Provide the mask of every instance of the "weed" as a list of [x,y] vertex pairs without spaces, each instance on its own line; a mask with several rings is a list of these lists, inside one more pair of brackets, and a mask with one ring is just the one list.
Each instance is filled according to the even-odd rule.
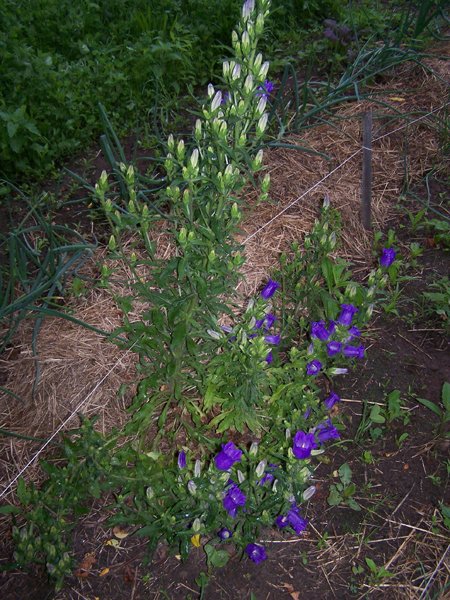
[[335,473],[339,478],[339,483],[330,486],[330,492],[327,501],[330,506],[345,505],[356,511],[360,511],[361,507],[355,500],[353,496],[356,490],[356,486],[352,481],[352,471],[347,462],[345,463]]

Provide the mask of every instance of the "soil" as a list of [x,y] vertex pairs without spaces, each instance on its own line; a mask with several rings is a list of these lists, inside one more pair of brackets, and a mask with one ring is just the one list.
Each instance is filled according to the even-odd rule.
[[[259,566],[237,555],[229,544],[230,560],[224,568],[209,573],[202,548],[195,548],[184,564],[164,547],[159,547],[152,561],[146,565],[146,541],[131,536],[122,540],[117,548],[106,544],[114,536],[103,524],[101,511],[95,511],[74,531],[74,549],[78,567],[87,569],[67,579],[64,589],[55,594],[42,570],[25,573],[14,571],[4,572],[0,580],[1,597],[12,600],[73,600],[81,598],[108,600],[131,598],[135,600],[205,598],[276,600],[285,598],[297,600],[363,598],[440,598],[450,586],[448,558],[445,563],[445,549],[450,539],[441,519],[439,509],[441,502],[448,503],[449,449],[436,415],[417,401],[418,396],[438,404],[443,383],[450,380],[448,323],[429,317],[420,295],[430,282],[450,272],[450,253],[433,245],[426,231],[412,232],[407,217],[398,215],[395,225],[406,253],[406,244],[416,240],[427,248],[410,272],[415,278],[407,283],[397,306],[398,314],[378,314],[368,334],[367,359],[336,389],[343,399],[338,409],[346,428],[341,441],[326,452],[331,461],[321,463],[316,473],[317,491],[306,510],[310,525],[301,537],[289,537],[276,530],[266,531],[263,538],[269,558]],[[362,431],[364,402],[385,404],[387,394],[395,389],[400,390],[404,416],[391,422]],[[344,463],[350,466],[356,488],[355,499],[363,509],[358,512],[344,505],[331,507],[327,501],[331,485],[338,483],[336,469]],[[378,579],[370,573],[365,558],[372,559],[377,567],[384,566],[394,576]],[[432,205],[448,215],[441,202],[443,187],[435,183],[431,199]],[[7,537],[2,542],[2,556],[11,555],[11,542]],[[429,578],[440,561],[441,565],[428,585]],[[409,210],[419,211],[420,205],[410,205]],[[377,427],[381,429],[379,437],[372,431]]]

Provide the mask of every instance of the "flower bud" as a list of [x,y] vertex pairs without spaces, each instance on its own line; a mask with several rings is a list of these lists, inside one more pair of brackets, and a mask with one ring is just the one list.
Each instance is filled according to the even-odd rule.
[[269,66],[269,62],[267,61],[265,61],[262,65],[259,72],[259,77],[261,80],[265,80],[268,72]]
[[268,118],[268,117],[267,113],[264,113],[260,118],[257,125],[256,131],[258,136],[262,136],[267,126]]
[[219,90],[215,95],[211,104],[211,112],[215,112],[220,106],[222,101],[222,92]]
[[178,239],[179,243],[183,246],[186,242],[187,232],[185,227],[182,227],[178,235]]
[[259,445],[258,442],[252,442],[252,443],[249,450],[249,454],[252,456],[256,456],[257,454]]
[[197,487],[194,481],[190,480],[187,485],[188,489],[188,491],[192,494],[190,495],[195,495],[196,493]]
[[230,71],[230,64],[228,61],[224,61],[222,67],[223,65],[223,74],[226,78]]
[[235,80],[239,78],[241,73],[241,67],[239,63],[235,64],[233,69],[232,72],[232,80]]
[[266,173],[261,183],[261,190],[263,193],[267,193],[270,187],[270,174]]
[[211,329],[208,329],[207,332],[210,337],[216,340],[220,340],[222,337],[222,335],[218,332]]
[[263,159],[263,154],[264,154],[262,149],[260,149],[257,153],[253,161],[253,169],[255,170],[259,169],[262,165]]
[[249,52],[250,48],[250,40],[249,35],[247,31],[244,31],[242,35],[241,42],[242,53],[246,53],[245,54]]
[[194,475],[195,477],[199,477],[201,473],[201,462],[198,458],[195,462],[194,469]]
[[241,484],[245,481],[245,477],[241,470],[237,469],[238,482]]
[[195,148],[192,153],[190,159],[190,164],[193,169],[194,169],[197,167],[199,156],[199,150],[196,148]]
[[267,101],[267,100],[266,96],[261,96],[261,97],[259,100],[256,111],[257,115],[257,116],[261,116],[264,112],[266,107]]
[[303,499],[306,501],[310,499],[316,492],[316,486],[313,485],[309,487],[303,492]]
[[254,0],[246,0],[243,5],[242,10],[242,17],[244,21],[245,23],[251,15],[254,9],[255,4]]
[[209,82],[207,89],[207,93],[209,98],[212,98],[214,96],[215,90],[212,84],[210,83]]
[[244,92],[247,93],[247,94],[252,92],[253,91],[254,83],[253,77],[250,73],[246,78],[244,84]]
[[111,235],[108,243],[108,247],[110,251],[114,251],[115,250],[117,246],[116,241],[114,235]]
[[197,119],[195,125],[195,136],[198,141],[201,137],[202,131],[202,124],[200,119]]
[[239,220],[241,216],[241,214],[238,208],[238,206],[236,202],[234,202],[231,209],[231,217],[236,220]]
[[214,249],[213,249],[209,252],[208,257],[208,261],[209,263],[213,263],[215,260],[216,259],[216,255]]
[[323,202],[323,209],[327,210],[330,206],[330,198],[328,194],[325,194]]
[[198,532],[200,531],[201,527],[201,522],[199,518],[195,518],[195,519],[192,525],[192,530],[197,533]]
[[267,464],[267,460],[263,460],[259,462],[256,468],[256,473],[257,477],[261,478],[264,473]]
[[170,134],[168,137],[167,143],[169,151],[172,152],[175,150],[175,143],[173,134]]
[[260,53],[259,52],[254,61],[254,65],[253,65],[255,74],[260,68],[262,63],[262,54]]
[[259,13],[257,17],[255,27],[255,31],[257,35],[261,35],[264,31],[264,17],[262,13]]
[[185,145],[184,140],[180,140],[177,147],[177,156],[179,160],[183,160],[185,153]]

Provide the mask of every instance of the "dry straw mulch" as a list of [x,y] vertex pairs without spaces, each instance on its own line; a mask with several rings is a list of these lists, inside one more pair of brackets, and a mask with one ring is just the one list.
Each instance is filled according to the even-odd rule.
[[[292,241],[300,241],[312,225],[325,195],[329,195],[332,205],[342,213],[343,243],[340,253],[362,267],[370,263],[371,234],[363,229],[360,223],[361,152],[300,200],[294,201],[361,148],[361,114],[371,108],[374,112],[374,138],[405,125],[406,121],[395,115],[399,112],[417,116],[434,110],[446,102],[446,87],[443,77],[449,80],[448,65],[443,61],[435,61],[437,76],[416,65],[408,64],[391,74],[388,81],[374,86],[373,92],[388,105],[382,108],[375,101],[353,102],[341,106],[330,121],[307,130],[299,136],[290,136],[286,141],[306,146],[329,156],[329,161],[320,156],[286,149],[273,149],[266,153],[266,167],[272,178],[271,203],[256,205],[254,191],[247,195],[240,241],[245,243],[246,263],[239,293],[244,297],[256,292],[277,262],[280,252],[288,250]],[[35,363],[30,347],[32,323],[23,323],[13,348],[0,359],[5,378],[4,386],[20,397],[22,402],[6,395],[0,397],[0,427],[19,433],[39,437],[49,436],[76,409],[86,415],[99,415],[99,427],[106,430],[124,420],[126,399],[117,396],[120,385],[134,381],[136,357],[133,353],[120,350],[94,333],[61,319],[49,319],[44,322],[38,340],[38,355],[41,373],[34,395]],[[422,177],[424,173],[440,160],[437,121],[440,115],[436,114],[374,142],[373,163],[373,220],[375,229],[385,227],[395,216],[394,208],[407,177],[409,183]],[[104,330],[111,331],[121,323],[121,315],[109,292],[95,288],[83,299],[68,299],[68,307],[74,316]],[[0,466],[3,481],[8,483],[40,445],[36,442],[1,437],[2,459]],[[90,268],[93,274],[104,257],[104,251],[98,251]],[[161,257],[171,251],[168,242],[159,244]],[[76,416],[63,426],[69,428],[76,425]],[[160,243],[166,236],[159,231]],[[120,276],[126,277],[125,266]],[[277,217],[292,202],[291,207]]]

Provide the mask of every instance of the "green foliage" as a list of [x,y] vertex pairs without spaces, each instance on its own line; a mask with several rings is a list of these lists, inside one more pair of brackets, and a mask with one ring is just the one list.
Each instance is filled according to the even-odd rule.
[[395,575],[394,573],[390,572],[382,566],[378,567],[374,561],[370,558],[366,556],[365,561],[368,568],[369,568],[371,581],[376,585],[382,581],[387,578],[394,577]]
[[446,438],[450,438],[450,432],[446,431],[446,426],[450,421],[450,382],[445,382],[442,387],[441,394],[441,402],[442,406],[430,400],[422,398],[417,398],[417,401],[434,413],[439,418],[438,434],[443,434]]
[[443,328],[450,329],[450,279],[446,276],[428,285],[431,291],[423,292],[422,295],[426,302],[426,313],[432,316],[437,316],[442,322]]
[[353,510],[360,511],[361,507],[353,497],[356,490],[356,486],[352,481],[352,471],[348,464],[349,463],[344,463],[338,470],[337,472],[340,482],[336,484],[332,484],[330,487],[330,492],[327,501],[330,506],[336,506],[342,504],[347,506]]
[[427,219],[424,223],[424,225],[428,231],[432,234],[434,240],[437,245],[445,249],[450,249],[450,224],[449,220],[435,218],[433,219]]

